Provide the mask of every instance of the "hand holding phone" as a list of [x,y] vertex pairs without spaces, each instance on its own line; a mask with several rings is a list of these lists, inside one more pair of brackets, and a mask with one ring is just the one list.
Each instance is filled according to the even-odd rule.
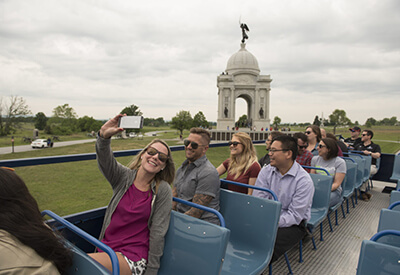
[[118,127],[126,129],[139,129],[143,128],[143,116],[121,116],[119,120]]

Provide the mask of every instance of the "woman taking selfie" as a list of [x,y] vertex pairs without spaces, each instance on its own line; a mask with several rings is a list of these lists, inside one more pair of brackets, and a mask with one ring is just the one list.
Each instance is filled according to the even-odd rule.
[[[230,154],[230,158],[224,161],[217,169],[220,176],[228,172],[226,179],[232,181],[238,182],[251,185],[254,185],[257,178],[259,172],[261,168],[257,160],[257,155],[250,136],[246,133],[242,132],[238,132],[232,136],[232,139],[229,143]],[[228,184],[228,189],[234,191],[243,193],[251,195],[254,189],[239,186],[231,184]]]
[[49,227],[45,224],[36,201],[29,192],[24,182],[12,169],[4,168],[0,168],[0,274],[64,274],[68,267],[72,265],[72,254],[64,245],[61,238]]
[[[114,157],[110,145],[112,136],[124,130],[118,127],[118,120],[124,115],[118,115],[105,123],[99,132],[96,145],[96,152],[99,169],[110,183],[113,190],[113,195],[106,211],[102,229],[100,235],[100,240],[112,248],[117,254],[120,266],[121,274],[157,274],[164,246],[164,237],[168,229],[172,204],[172,191],[170,185],[174,179],[175,169],[170,150],[167,144],[159,139],[155,139],[146,146],[133,160],[131,164],[127,167],[117,162]],[[106,253],[101,251],[89,255],[111,270],[111,261]]]

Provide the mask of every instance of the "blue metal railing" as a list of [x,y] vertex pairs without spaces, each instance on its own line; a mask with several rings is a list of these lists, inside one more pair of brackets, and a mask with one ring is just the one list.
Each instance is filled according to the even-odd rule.
[[214,209],[201,205],[191,202],[181,199],[174,197],[173,196],[173,201],[187,205],[191,207],[194,207],[204,211],[206,211],[214,214],[219,218],[221,227],[226,227],[225,221],[221,213]]
[[74,233],[81,237],[93,245],[99,248],[109,255],[112,265],[112,274],[117,275],[118,275],[120,270],[119,265],[118,259],[116,254],[111,248],[76,226],[61,217],[49,210],[45,210],[41,212],[42,216],[47,215],[63,225]]
[[273,191],[266,188],[264,188],[252,185],[240,183],[238,182],[230,181],[225,179],[221,179],[220,182],[223,183],[231,184],[247,188],[249,188],[257,190],[264,191],[270,193],[273,197],[275,201],[278,201],[278,199],[276,195]]

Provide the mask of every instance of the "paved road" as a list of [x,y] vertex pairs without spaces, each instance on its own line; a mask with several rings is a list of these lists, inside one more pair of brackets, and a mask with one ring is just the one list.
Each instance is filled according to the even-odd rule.
[[[85,143],[94,142],[95,142],[96,139],[92,138],[94,139],[77,140],[71,141],[67,141],[55,142],[53,146],[54,147],[59,147],[72,145]],[[42,149],[34,149],[29,145],[21,145],[19,146],[14,146],[14,152],[21,152],[37,150],[44,150]],[[1,147],[0,150],[0,154],[7,154],[12,153],[12,147]],[[51,149],[49,148],[43,148],[46,149]]]

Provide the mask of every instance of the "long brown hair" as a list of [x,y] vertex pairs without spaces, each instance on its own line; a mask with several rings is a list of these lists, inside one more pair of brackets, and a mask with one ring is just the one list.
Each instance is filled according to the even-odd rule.
[[241,155],[237,157],[231,155],[228,170],[229,174],[235,175],[233,179],[236,179],[242,174],[246,172],[251,166],[254,162],[258,163],[257,158],[257,154],[251,139],[247,133],[242,132],[238,132],[232,136],[238,138],[243,147],[243,151]]
[[141,165],[141,158],[142,156],[150,146],[156,143],[160,143],[166,147],[168,151],[168,159],[167,159],[165,168],[156,174],[154,178],[157,184],[158,184],[163,180],[167,182],[171,185],[173,183],[175,175],[175,167],[171,153],[171,151],[167,143],[164,141],[160,139],[154,139],[137,155],[134,158],[128,166],[131,169],[139,169]]
[[36,253],[45,259],[54,263],[60,273],[64,274],[68,267],[72,265],[72,252],[63,245],[61,237],[45,224],[36,201],[32,196],[24,182],[16,173],[8,169],[0,168],[0,229],[6,231],[20,241],[20,242],[36,251]]

